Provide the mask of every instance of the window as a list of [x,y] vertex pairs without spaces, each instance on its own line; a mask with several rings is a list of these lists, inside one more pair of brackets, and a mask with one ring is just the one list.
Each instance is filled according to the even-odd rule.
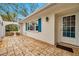
[[63,17],[63,36],[66,37],[71,37],[75,38],[75,15],[73,15],[71,16]]
[[27,22],[26,25],[26,32],[28,30],[27,27]]
[[31,31],[38,31],[38,21],[34,21],[26,23],[26,29],[30,30]]
[[38,31],[38,21],[36,21],[35,24],[36,29],[34,30]]
[[27,25],[28,31],[29,29],[29,22]]
[[33,21],[26,23],[26,32],[28,30],[32,31],[36,31],[41,32],[41,24],[42,26],[41,21],[41,17],[40,19]]
[[33,31],[34,30],[34,26],[33,23],[30,23],[29,26],[29,30]]

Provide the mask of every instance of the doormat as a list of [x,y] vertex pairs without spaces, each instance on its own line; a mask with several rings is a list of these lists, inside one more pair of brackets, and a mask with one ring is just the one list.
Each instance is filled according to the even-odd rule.
[[56,45],[57,48],[60,48],[73,53],[73,49],[72,48],[60,45]]

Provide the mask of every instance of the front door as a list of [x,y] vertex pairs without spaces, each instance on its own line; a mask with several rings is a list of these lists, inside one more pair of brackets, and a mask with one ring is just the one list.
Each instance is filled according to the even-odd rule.
[[61,26],[62,24],[61,29],[61,37],[60,41],[65,43],[74,44],[72,45],[77,45],[77,41],[76,34],[77,33],[76,30],[76,26],[77,26],[76,22],[77,18],[76,20],[76,15],[70,15],[66,16],[63,16],[61,20]]

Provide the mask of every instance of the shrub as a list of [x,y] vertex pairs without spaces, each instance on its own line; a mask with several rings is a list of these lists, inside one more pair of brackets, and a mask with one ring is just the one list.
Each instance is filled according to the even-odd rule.
[[18,32],[16,32],[16,35],[20,35],[20,33]]
[[13,36],[15,34],[12,32],[6,32],[6,34],[4,35],[9,36]]

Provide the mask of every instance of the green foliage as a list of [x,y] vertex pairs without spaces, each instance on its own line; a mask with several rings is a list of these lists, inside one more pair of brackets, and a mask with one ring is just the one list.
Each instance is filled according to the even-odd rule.
[[38,7],[39,6],[38,3],[29,3],[30,11],[30,13],[34,12]]
[[14,24],[8,24],[10,25],[6,25],[5,28],[6,32],[11,31],[18,31],[18,26]]
[[[4,4],[0,4],[0,15],[4,21],[17,21],[18,17],[18,15],[21,15],[25,17],[29,14],[28,13],[26,8],[23,4],[22,8],[19,7],[19,4],[9,3],[2,3]],[[19,10],[20,8],[20,12]]]
[[[22,19],[22,17],[25,17],[36,10],[38,7],[39,9],[40,4],[39,6],[39,3],[26,3],[28,4],[22,3],[0,3],[0,15],[3,19],[5,21],[18,21],[18,19]],[[29,9],[25,6],[28,5]],[[21,16],[21,17],[20,18],[20,16]]]

